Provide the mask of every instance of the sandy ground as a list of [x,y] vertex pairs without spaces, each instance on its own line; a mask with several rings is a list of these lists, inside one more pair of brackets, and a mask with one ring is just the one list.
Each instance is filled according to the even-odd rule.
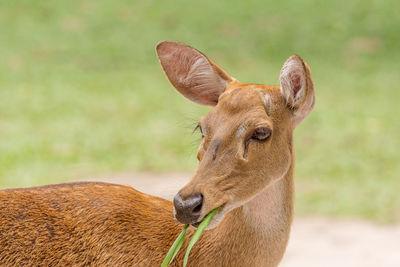
[[[294,267],[298,266],[303,267],[339,267],[400,267],[400,225],[390,226],[379,226],[369,222],[360,221],[338,220],[334,220],[323,218],[295,218],[289,243],[286,253],[280,265],[282,267]],[[130,173],[125,174],[116,174],[98,177],[90,180],[104,181],[121,184],[127,184],[131,185],[140,191],[165,198],[171,200],[176,192],[189,180],[190,174],[178,173],[174,174]]]

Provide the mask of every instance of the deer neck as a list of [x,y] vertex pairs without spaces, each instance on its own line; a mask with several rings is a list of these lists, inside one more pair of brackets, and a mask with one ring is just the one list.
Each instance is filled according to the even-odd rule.
[[291,167],[288,172],[280,179],[275,182],[243,206],[242,210],[238,210],[242,215],[242,223],[243,223],[255,231],[261,236],[268,239],[272,238],[275,239],[279,234],[289,232],[293,217],[293,199],[294,195],[293,178],[293,170]]
[[[293,217],[293,198],[294,194],[293,179],[293,162],[287,173],[280,179],[244,205],[227,214],[224,220],[208,237],[210,238],[207,243],[213,244],[214,251],[208,251],[209,255],[216,253],[214,259],[218,258],[222,250],[224,255],[230,255],[230,257],[241,257],[238,259],[235,258],[235,262],[240,266],[277,266],[283,255],[289,238],[290,228]],[[225,264],[231,260],[225,257]]]

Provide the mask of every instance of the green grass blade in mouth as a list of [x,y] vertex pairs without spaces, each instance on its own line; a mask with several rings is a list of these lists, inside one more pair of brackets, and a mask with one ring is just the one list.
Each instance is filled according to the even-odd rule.
[[178,236],[169,250],[163,262],[162,263],[161,267],[167,267],[169,263],[173,261],[174,258],[178,252],[182,245],[184,241],[186,234],[187,229],[189,225],[187,224],[186,224],[183,229],[179,236]]
[[188,245],[184,259],[184,262],[183,267],[185,267],[187,264],[189,255],[192,248],[199,239],[203,232],[210,222],[213,216],[216,214],[220,207],[218,207],[209,213],[200,224],[194,234]]

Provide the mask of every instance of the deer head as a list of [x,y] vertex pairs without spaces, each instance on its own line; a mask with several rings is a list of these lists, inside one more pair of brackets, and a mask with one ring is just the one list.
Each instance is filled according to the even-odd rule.
[[307,116],[314,106],[315,95],[310,70],[306,63],[297,55],[291,56],[283,65],[280,76],[280,87],[243,83],[233,78],[211,60],[194,48],[178,42],[165,41],[158,44],[156,49],[161,64],[170,82],[184,96],[197,104],[214,106],[208,113],[200,118],[198,126],[202,134],[202,140],[198,150],[199,166],[191,181],[174,197],[175,218],[182,223],[197,226],[208,213],[217,207],[222,206],[208,228],[214,228],[229,211],[245,204],[287,173],[293,161],[293,149],[292,136],[294,128]]

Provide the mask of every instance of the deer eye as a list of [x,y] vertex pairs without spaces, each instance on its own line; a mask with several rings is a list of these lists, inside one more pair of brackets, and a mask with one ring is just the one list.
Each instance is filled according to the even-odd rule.
[[250,139],[253,140],[261,142],[267,141],[270,138],[271,134],[271,130],[269,128],[261,127],[256,129]]

